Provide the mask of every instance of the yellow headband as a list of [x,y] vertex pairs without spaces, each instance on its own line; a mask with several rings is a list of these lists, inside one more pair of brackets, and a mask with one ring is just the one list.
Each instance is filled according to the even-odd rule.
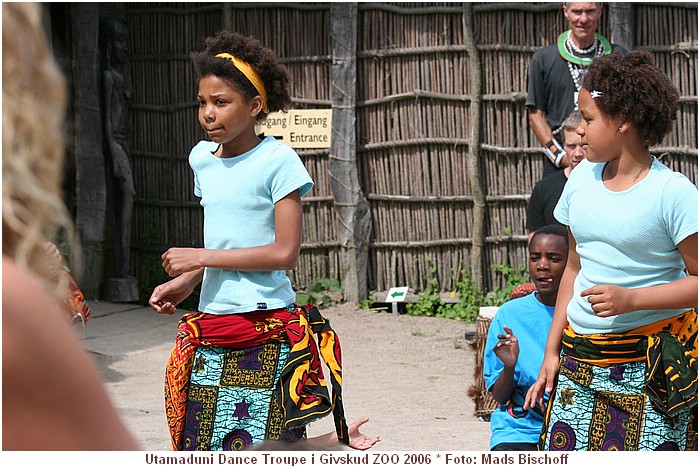
[[249,64],[228,53],[221,53],[216,55],[217,58],[222,58],[230,60],[237,69],[242,72],[255,88],[262,99],[262,110],[265,114],[269,112],[267,101],[267,95],[264,84],[261,78]]

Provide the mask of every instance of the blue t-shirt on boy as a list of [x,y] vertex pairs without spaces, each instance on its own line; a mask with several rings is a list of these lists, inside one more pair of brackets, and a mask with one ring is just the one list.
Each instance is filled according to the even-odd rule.
[[537,379],[543,359],[545,346],[554,313],[554,306],[546,306],[538,300],[536,291],[526,296],[508,301],[499,308],[490,325],[485,346],[483,372],[486,389],[490,391],[503,369],[503,363],[492,350],[498,341],[497,334],[504,333],[503,326],[509,327],[518,340],[519,348],[519,355],[514,372],[514,392],[509,404],[499,406],[491,415],[491,435],[490,444],[491,448],[501,443],[537,443],[544,420],[543,415],[536,409],[523,410],[524,397],[530,387]]

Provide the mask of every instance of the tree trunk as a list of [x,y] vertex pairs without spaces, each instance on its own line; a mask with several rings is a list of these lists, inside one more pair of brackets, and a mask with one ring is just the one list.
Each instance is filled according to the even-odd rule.
[[341,266],[345,300],[356,302],[366,299],[368,295],[368,246],[371,224],[369,205],[360,187],[356,155],[356,89],[357,3],[331,3],[332,67],[332,136],[329,160],[329,169],[331,181],[331,188],[339,221],[339,235],[341,246]]
[[611,27],[610,42],[621,46],[630,51],[634,45],[633,30],[633,15],[632,4],[625,2],[610,2],[608,7],[610,8],[609,16],[609,20]]
[[472,245],[470,257],[471,276],[478,288],[485,288],[484,277],[483,252],[485,244],[485,231],[486,199],[483,192],[480,165],[481,102],[482,98],[481,66],[479,54],[474,41],[473,20],[473,3],[465,3],[463,15],[463,34],[465,46],[468,51],[470,72],[470,94],[474,97],[469,106],[469,118],[470,126],[469,131],[468,166],[469,179],[474,202],[473,209],[473,218]]
[[100,76],[98,37],[100,8],[97,3],[73,3],[72,10],[73,98],[74,132],[72,136],[75,159],[75,187],[76,225],[83,248],[84,258],[84,273],[81,278],[81,289],[87,299],[99,299],[103,267],[103,256],[106,202],[106,187],[104,157],[102,151],[102,122],[100,110],[99,88]]

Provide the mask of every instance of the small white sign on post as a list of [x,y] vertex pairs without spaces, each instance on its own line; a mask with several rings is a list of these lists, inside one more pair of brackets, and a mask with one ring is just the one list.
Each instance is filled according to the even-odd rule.
[[404,302],[407,296],[408,290],[407,285],[402,287],[398,287],[390,288],[387,294],[385,302],[392,304],[392,313],[398,313],[398,302]]

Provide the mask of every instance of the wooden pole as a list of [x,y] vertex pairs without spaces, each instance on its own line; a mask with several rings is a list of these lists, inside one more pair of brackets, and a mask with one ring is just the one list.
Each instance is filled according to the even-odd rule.
[[609,20],[611,27],[610,42],[621,46],[630,51],[634,45],[633,24],[633,13],[631,3],[625,2],[610,2],[608,8],[610,9],[609,14]]
[[341,277],[343,281],[345,300],[356,302],[366,299],[368,295],[368,246],[371,223],[369,205],[360,187],[357,163],[356,138],[357,10],[357,3],[335,3],[331,4],[332,93],[332,136],[329,160],[330,183],[339,224],[339,234],[341,246]]
[[473,5],[470,1],[464,4],[463,19],[463,34],[465,46],[468,52],[470,73],[469,72],[470,88],[470,93],[474,98],[469,107],[469,132],[468,167],[471,190],[474,202],[473,209],[473,220],[472,245],[470,258],[471,276],[477,286],[481,288],[485,287],[484,278],[483,252],[485,244],[485,233],[486,199],[482,189],[480,165],[481,106],[482,85],[481,78],[481,66],[479,52],[474,41],[473,18]]
[[233,11],[232,6],[230,2],[224,2],[223,5],[223,21],[225,30],[232,31],[233,27]]
[[103,267],[103,257],[106,209],[106,180],[104,157],[102,150],[102,130],[98,83],[101,83],[98,41],[100,6],[94,3],[72,3],[73,73],[72,87],[74,112],[73,141],[76,175],[75,188],[76,226],[82,243],[85,273],[81,278],[81,289],[87,299],[99,299]]

